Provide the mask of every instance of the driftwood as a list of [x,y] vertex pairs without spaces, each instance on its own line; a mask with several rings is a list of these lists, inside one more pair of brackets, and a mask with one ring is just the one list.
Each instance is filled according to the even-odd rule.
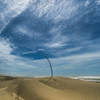
[[45,56],[44,56],[48,61],[50,65],[51,73],[51,77],[53,77],[53,71],[51,63],[49,59]]

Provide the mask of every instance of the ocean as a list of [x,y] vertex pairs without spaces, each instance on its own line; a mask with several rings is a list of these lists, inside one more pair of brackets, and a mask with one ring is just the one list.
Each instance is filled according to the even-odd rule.
[[83,80],[84,81],[86,81],[99,82],[100,82],[100,76],[72,76],[68,78]]

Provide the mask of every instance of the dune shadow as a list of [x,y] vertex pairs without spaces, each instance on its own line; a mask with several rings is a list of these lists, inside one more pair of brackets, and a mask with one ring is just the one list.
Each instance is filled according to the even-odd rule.
[[46,81],[45,85],[46,84],[52,79],[55,81],[58,81],[52,77],[51,77]]
[[45,84],[47,84],[52,78],[51,76],[46,82]]

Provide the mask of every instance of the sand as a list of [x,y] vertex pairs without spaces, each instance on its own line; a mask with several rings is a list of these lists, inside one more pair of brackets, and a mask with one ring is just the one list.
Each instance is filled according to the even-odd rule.
[[0,100],[100,100],[100,83],[90,82],[79,80],[67,78],[61,77],[57,77],[49,78],[51,77],[48,77],[44,78],[20,78],[8,80],[0,80]]

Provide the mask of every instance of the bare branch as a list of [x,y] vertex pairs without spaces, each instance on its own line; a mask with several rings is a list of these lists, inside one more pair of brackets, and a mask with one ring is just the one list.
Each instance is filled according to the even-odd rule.
[[51,63],[49,59],[45,56],[44,56],[48,61],[50,65],[51,71],[51,77],[53,77],[53,71]]

